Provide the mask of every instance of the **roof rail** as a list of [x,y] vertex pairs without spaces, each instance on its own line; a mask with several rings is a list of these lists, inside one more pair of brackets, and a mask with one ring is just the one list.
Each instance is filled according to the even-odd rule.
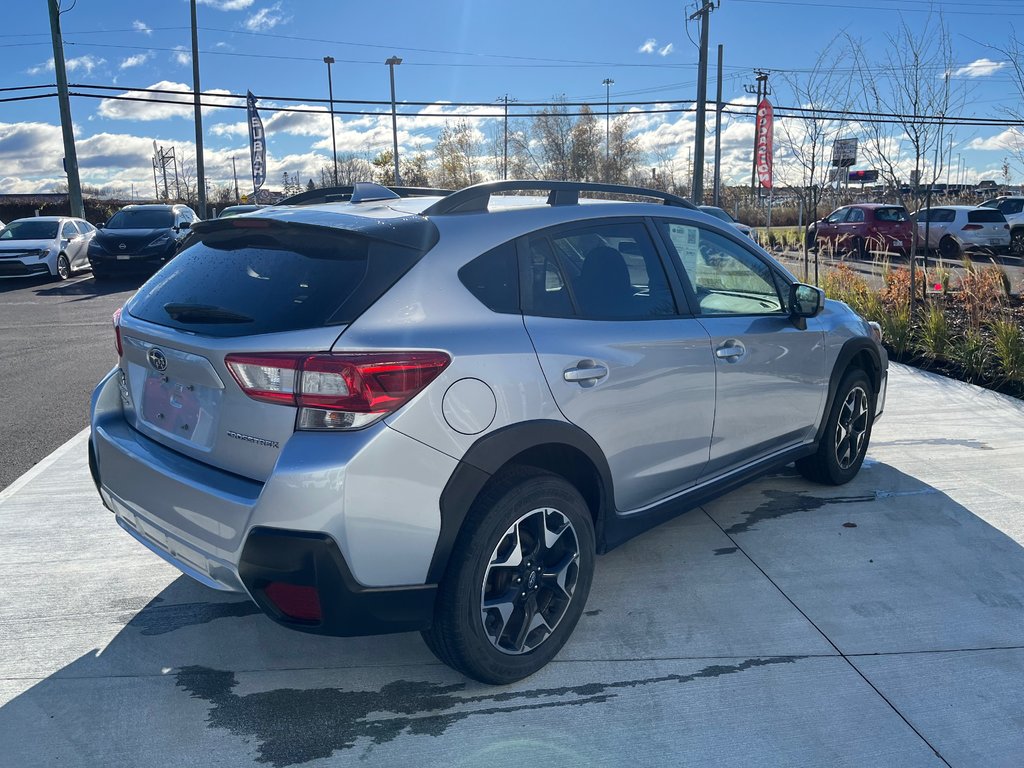
[[667,205],[691,209],[696,209],[692,203],[676,195],[648,188],[590,182],[523,180],[507,180],[481,183],[453,192],[423,211],[422,215],[433,215],[478,212],[487,210],[491,195],[499,192],[536,190],[548,192],[547,205],[578,205],[580,192],[584,191],[637,196],[658,199]]
[[451,194],[452,190],[419,187],[385,186],[367,182],[357,182],[356,185],[319,188],[303,192],[281,200],[277,205],[308,205],[329,202],[360,202],[411,197],[434,196],[443,196]]

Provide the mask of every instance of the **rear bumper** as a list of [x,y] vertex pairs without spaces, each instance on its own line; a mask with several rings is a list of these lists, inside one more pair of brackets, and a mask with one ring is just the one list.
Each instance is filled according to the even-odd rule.
[[[142,544],[187,575],[211,588],[246,593],[276,622],[305,632],[349,636],[424,629],[431,623],[436,585],[427,582],[427,574],[440,531],[439,478],[448,478],[456,461],[382,424],[349,436],[299,432],[283,448],[274,472],[265,484],[234,475],[170,450],[132,428],[123,418],[119,369],[112,370],[93,394],[89,467],[104,504],[113,511],[120,526]],[[316,588],[323,613],[317,622],[296,620],[280,612],[263,591],[271,581]],[[401,476],[382,481],[380,466],[402,466]]]

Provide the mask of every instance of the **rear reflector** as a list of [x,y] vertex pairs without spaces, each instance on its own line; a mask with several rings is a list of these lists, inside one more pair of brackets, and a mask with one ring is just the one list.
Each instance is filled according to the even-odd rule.
[[123,350],[120,327],[120,321],[122,310],[123,309],[119,308],[113,313],[112,319],[115,336],[115,346],[119,359],[123,354]]
[[353,429],[364,427],[397,410],[432,382],[451,363],[447,353],[436,351],[397,351],[368,353],[300,355],[274,353],[228,355],[225,361],[234,378],[249,397],[261,401],[300,407],[298,428],[304,430]]
[[267,597],[280,612],[291,618],[309,621],[319,621],[322,617],[321,608],[316,587],[296,585],[282,582],[270,582],[264,590]]

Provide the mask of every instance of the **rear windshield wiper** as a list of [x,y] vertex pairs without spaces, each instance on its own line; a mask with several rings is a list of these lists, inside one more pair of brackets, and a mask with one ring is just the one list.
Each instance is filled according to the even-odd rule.
[[163,308],[172,319],[180,322],[197,323],[244,323],[253,322],[254,318],[219,307],[211,305],[176,303],[167,303]]

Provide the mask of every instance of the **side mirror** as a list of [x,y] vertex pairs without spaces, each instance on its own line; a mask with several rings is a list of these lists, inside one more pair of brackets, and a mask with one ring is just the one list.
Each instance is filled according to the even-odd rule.
[[804,284],[797,283],[791,285],[790,291],[789,302],[791,316],[795,318],[805,318],[817,316],[824,307],[825,296],[823,291],[816,287]]
[[100,222],[95,225],[96,229],[104,229],[106,225],[104,222]]

